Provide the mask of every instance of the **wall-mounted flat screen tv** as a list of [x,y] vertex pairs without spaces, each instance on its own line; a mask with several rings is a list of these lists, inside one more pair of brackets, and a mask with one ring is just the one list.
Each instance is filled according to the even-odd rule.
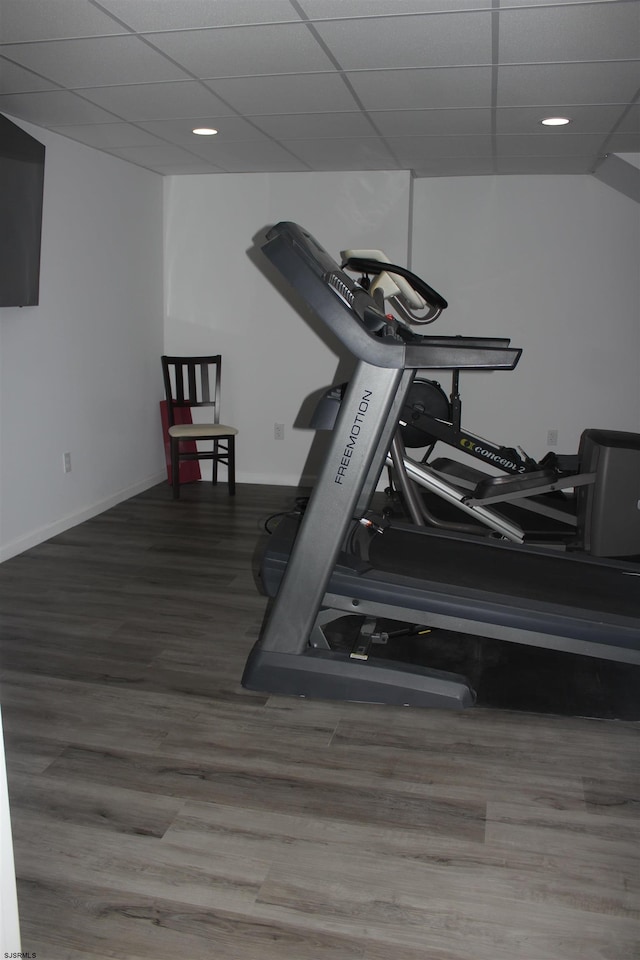
[[44,176],[45,146],[0,114],[0,307],[37,305],[39,301],[40,258]]

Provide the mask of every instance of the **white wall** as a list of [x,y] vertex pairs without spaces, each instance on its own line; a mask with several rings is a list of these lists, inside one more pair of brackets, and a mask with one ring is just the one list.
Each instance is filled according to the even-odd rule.
[[[463,426],[487,438],[508,445],[521,445],[536,459],[547,453],[547,431],[558,430],[558,452],[576,453],[581,430],[588,427],[640,431],[640,295],[639,291],[640,223],[637,204],[589,176],[544,177],[456,178],[417,180],[414,187],[412,267],[448,299],[450,306],[438,323],[439,330],[468,335],[507,336],[525,351],[515,372],[462,373]],[[450,379],[434,375],[449,392]]]
[[[40,300],[38,307],[0,308],[0,559],[5,559],[153,484],[162,476],[164,457],[157,404],[162,392],[159,360],[163,340],[162,267],[162,180],[159,176],[21,121],[19,125],[46,145]],[[71,452],[72,473],[63,473],[63,452]]]
[[[303,400],[313,391],[347,377],[351,369],[339,364],[339,357],[316,322],[307,323],[246,254],[256,233],[281,220],[293,220],[306,227],[337,260],[343,248],[381,247],[392,260],[407,261],[411,183],[407,172],[258,174],[172,177],[165,181],[165,345],[167,353],[186,354],[223,353],[223,420],[238,426],[238,479],[245,482],[297,483],[314,473],[317,442],[309,459],[314,433],[295,426]],[[274,423],[285,424],[285,440],[274,441]]]
[[[222,352],[225,358],[224,415],[239,427],[239,480],[294,484],[313,475],[312,433],[295,427],[304,397],[349,372],[314,320],[307,322],[246,254],[255,234],[282,218],[300,221],[336,257],[345,246],[378,246],[399,262],[408,260],[409,228],[412,218],[412,266],[448,298],[451,306],[437,326],[444,332],[509,336],[526,351],[516,372],[462,375],[464,423],[470,429],[501,442],[524,445],[535,457],[545,453],[547,430],[558,429],[560,450],[573,451],[584,426],[640,430],[639,218],[637,205],[591,177],[456,178],[414,181],[404,172],[233,175],[167,178],[164,183],[164,332],[162,324],[162,178],[23,122],[19,124],[47,145],[40,306],[0,310],[0,559],[8,558],[165,477],[157,405],[162,392],[158,360],[161,352]],[[62,473],[62,452],[72,452],[72,473]],[[273,423],[285,424],[285,441],[273,440]]]

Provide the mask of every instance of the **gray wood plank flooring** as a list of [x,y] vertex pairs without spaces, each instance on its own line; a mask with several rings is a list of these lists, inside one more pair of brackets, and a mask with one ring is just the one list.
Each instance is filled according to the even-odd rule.
[[640,960],[640,728],[639,723],[480,708],[458,713],[288,699],[244,691],[238,681],[267,606],[255,583],[266,517],[293,506],[293,489],[240,485],[235,499],[205,483],[187,487],[177,503],[162,484],[0,566],[0,700],[3,714],[23,948],[42,960],[390,960]]

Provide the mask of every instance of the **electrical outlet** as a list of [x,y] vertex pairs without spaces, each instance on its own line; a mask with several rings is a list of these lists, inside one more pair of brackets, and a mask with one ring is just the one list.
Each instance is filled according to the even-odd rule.
[[280,423],[274,423],[274,440],[284,440],[284,424]]
[[547,446],[553,446],[557,445],[558,439],[558,433],[557,429],[552,429],[547,432]]
[[71,456],[70,452],[65,452],[63,455],[63,468],[65,473],[71,473]]

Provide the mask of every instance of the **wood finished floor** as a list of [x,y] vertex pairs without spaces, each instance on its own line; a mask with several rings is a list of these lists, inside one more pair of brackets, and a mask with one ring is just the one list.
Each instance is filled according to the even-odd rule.
[[265,517],[293,505],[292,489],[241,485],[234,500],[206,483],[188,487],[177,504],[164,484],[0,565],[0,678],[23,947],[40,960],[359,960],[638,960],[640,956],[640,728],[637,723],[478,709],[457,713],[267,697],[239,687],[244,662],[260,628],[266,602],[256,589],[254,570]]

